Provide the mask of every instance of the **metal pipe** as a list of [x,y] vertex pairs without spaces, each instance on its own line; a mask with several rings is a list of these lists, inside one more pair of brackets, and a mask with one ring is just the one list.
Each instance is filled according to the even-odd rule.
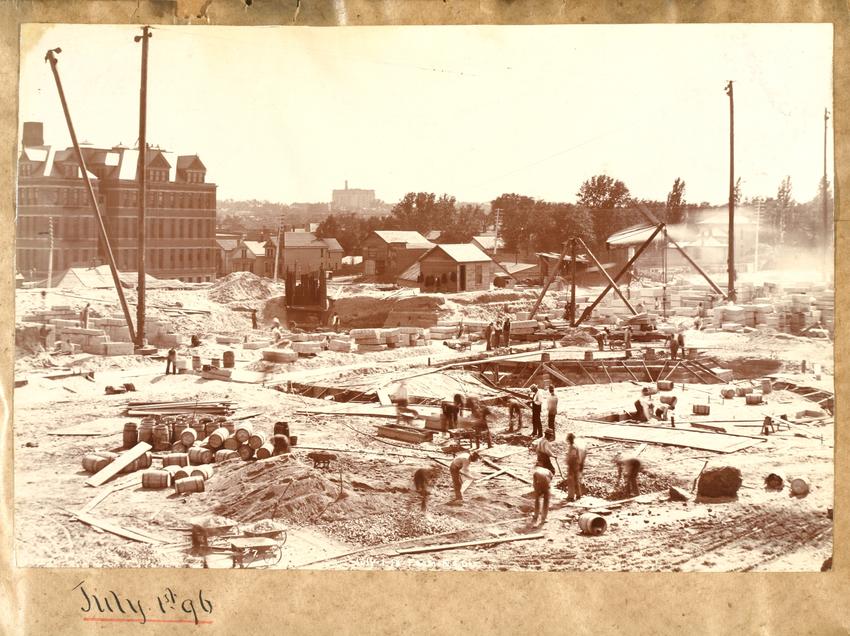
[[94,212],[101,239],[103,241],[111,273],[126,322],[127,321],[130,338],[135,341],[135,331],[128,305],[123,291],[106,229],[88,173],[72,122],[57,68],[58,61],[54,55],[62,50],[58,48],[47,51],[45,59],[50,62],[69,132],[92,208]]

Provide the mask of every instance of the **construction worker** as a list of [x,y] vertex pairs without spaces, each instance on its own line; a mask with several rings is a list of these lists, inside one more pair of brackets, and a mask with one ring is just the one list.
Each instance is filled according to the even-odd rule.
[[476,400],[474,406],[471,410],[471,414],[475,420],[474,426],[476,449],[480,447],[480,438],[483,434],[490,449],[493,445],[492,436],[489,426],[488,421],[492,416],[492,412],[490,408],[482,404]]
[[508,432],[513,432],[514,430],[513,426],[516,419],[518,432],[522,429],[522,415],[523,405],[517,398],[510,398],[508,402],[508,414],[509,418],[508,427]]
[[617,457],[616,461],[618,468],[617,486],[619,487],[621,479],[625,478],[626,486],[625,496],[635,496],[639,495],[638,476],[642,468],[641,462],[636,456],[629,454],[622,454]]
[[492,338],[494,329],[494,325],[491,321],[485,328],[484,333],[484,337],[486,345],[486,351],[492,351]]
[[48,337],[50,332],[47,325],[42,325],[39,331],[39,336],[40,342],[43,348],[47,351],[48,345],[47,346]]
[[90,303],[86,303],[85,307],[83,309],[80,314],[80,324],[83,329],[88,329],[90,307]]
[[532,526],[537,525],[538,519],[540,527],[545,523],[548,515],[550,496],[550,490],[553,472],[546,468],[541,466],[535,466],[533,473],[533,484],[535,500],[534,507],[534,513],[532,519]]
[[632,335],[632,329],[630,325],[627,325],[625,329],[624,335],[624,339],[625,357],[630,360],[631,357]]
[[470,463],[479,460],[479,453],[465,451],[456,455],[453,459],[450,465],[450,470],[455,497],[454,501],[459,503],[463,501],[462,486],[463,486],[462,477],[470,479],[474,479],[469,471]]
[[338,315],[335,311],[331,317],[330,323],[334,331],[338,333],[340,328],[340,320]]
[[501,317],[498,317],[495,325],[493,339],[494,337],[494,348],[497,349],[501,346],[501,341],[502,329],[503,325]]
[[427,501],[430,495],[430,486],[439,473],[436,468],[430,467],[428,468],[420,468],[416,470],[413,476],[414,487],[421,499],[421,509],[424,513],[427,508]]
[[548,427],[554,434],[555,430],[555,422],[558,404],[558,398],[555,393],[554,386],[550,385],[548,388],[548,395],[546,396],[547,404],[547,421]]
[[653,416],[655,411],[651,399],[650,391],[646,386],[642,390],[641,397],[634,402],[637,412],[637,420],[643,422],[648,422]]
[[582,479],[586,455],[586,449],[583,443],[577,442],[573,433],[567,434],[567,449],[566,453],[567,473],[568,501],[575,501],[583,495]]
[[506,347],[510,347],[510,334],[511,324],[510,317],[506,317],[503,324],[502,330],[504,343]]
[[603,352],[604,348],[604,338],[605,340],[604,332],[600,330],[596,330],[593,336],[596,340],[598,345],[598,350]]
[[668,344],[670,352],[671,359],[676,361],[678,353],[679,345],[675,335],[671,333],[668,339]]
[[167,353],[166,370],[165,374],[168,375],[170,371],[172,374],[177,374],[176,364],[177,360],[177,354],[176,350],[173,346]]
[[252,329],[256,330],[257,328],[258,330],[258,321],[257,312],[256,308],[251,310],[251,315]]
[[401,423],[403,416],[407,413],[408,409],[409,400],[407,386],[405,381],[401,381],[393,397],[392,401],[396,404],[397,412],[397,424]]
[[685,339],[684,332],[680,331],[676,337],[678,348],[681,353],[683,360],[685,357]]
[[542,415],[543,394],[535,384],[531,388],[532,427],[532,436],[535,438],[541,437],[543,434],[541,417]]
[[551,444],[555,436],[551,430],[547,430],[543,436],[533,441],[529,447],[529,451],[536,453],[536,466],[541,466],[549,470],[554,474],[555,469],[551,460],[556,456]]

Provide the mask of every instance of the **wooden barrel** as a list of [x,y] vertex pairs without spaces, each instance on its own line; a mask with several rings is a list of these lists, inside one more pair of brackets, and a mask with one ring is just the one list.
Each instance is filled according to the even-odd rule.
[[193,468],[190,472],[190,476],[194,477],[197,476],[201,477],[205,480],[210,478],[213,474],[213,469],[212,465],[207,464]]
[[197,355],[193,355],[192,358],[192,369],[195,371],[200,371],[202,367],[201,358],[201,357]]
[[289,437],[285,435],[275,435],[272,437],[273,451],[275,455],[277,455],[289,453],[291,447]]
[[183,433],[187,428],[189,424],[187,420],[181,419],[172,423],[172,442],[180,441]]
[[251,424],[246,423],[240,423],[235,429],[234,434],[237,440],[240,444],[244,444],[248,441],[251,436],[253,432]]
[[189,463],[189,458],[187,453],[169,453],[162,456],[162,465],[165,466],[173,465],[182,466],[187,466]]
[[186,428],[181,434],[180,439],[184,446],[191,447],[195,442],[198,438],[198,432],[193,428]]
[[247,444],[243,444],[239,446],[239,447],[237,452],[242,460],[246,461],[250,459],[254,456],[254,449]]
[[278,435],[289,436],[290,432],[289,426],[288,422],[284,421],[278,421],[274,425],[273,435]]
[[667,405],[671,407],[675,407],[677,403],[677,397],[672,395],[666,396],[660,396],[660,402]]
[[290,435],[289,438],[289,442],[291,447],[293,447],[297,445],[298,437],[297,435]]
[[795,478],[790,481],[790,486],[791,494],[795,496],[803,497],[807,495],[809,491],[809,486],[805,480],[799,478]]
[[83,469],[90,473],[97,473],[109,464],[113,459],[103,457],[99,454],[91,453],[84,455],[82,462]]
[[658,356],[656,350],[651,348],[648,348],[644,350],[644,359],[647,360],[656,360]]
[[196,439],[201,439],[206,437],[205,429],[206,427],[206,419],[201,419],[200,421],[196,421],[191,424],[191,426],[196,433]]
[[214,368],[220,368],[221,366],[221,362],[220,358],[212,358],[211,361],[211,367]]
[[230,459],[239,458],[239,453],[235,450],[224,449],[216,451],[214,457],[214,461],[217,463]]
[[174,489],[177,494],[183,494],[197,492],[204,492],[204,479],[201,477],[194,477],[190,476],[185,478],[176,480],[174,483]]
[[264,444],[255,450],[255,455],[258,460],[270,458],[274,454],[275,448],[273,443],[269,442]]
[[123,448],[127,449],[131,448],[137,444],[139,440],[138,425],[134,422],[128,422],[124,424],[123,433]]
[[235,368],[235,355],[233,351],[225,351],[223,354],[223,368]]
[[125,474],[149,468],[152,463],[152,453],[147,452],[135,460],[120,471],[121,474]]
[[173,466],[169,466],[168,469],[172,476],[172,483],[178,479],[182,479],[190,476],[192,468],[187,466],[185,467]]
[[184,467],[177,465],[169,465],[167,466],[163,466],[162,469],[168,472],[172,475],[172,477],[177,473],[182,470],[184,470]]
[[212,461],[213,455],[209,449],[197,446],[196,446],[189,449],[188,454],[189,463],[192,465],[199,465],[213,462]]
[[213,449],[218,449],[222,447],[225,441],[229,436],[227,429],[223,427],[215,429],[209,436],[208,441],[209,446]]
[[736,392],[734,388],[725,388],[721,390],[721,396],[725,399],[732,399],[735,395]]
[[658,393],[659,391],[658,387],[650,385],[650,386],[645,387],[648,395],[654,395]]
[[216,431],[219,427],[216,421],[211,420],[205,423],[205,428],[204,437],[208,437]]
[[772,381],[769,379],[763,379],[761,382],[761,389],[763,394],[771,394],[773,389],[772,385]]
[[236,451],[240,445],[235,436],[236,435],[231,435],[226,439],[225,439],[222,447],[227,450]]
[[745,396],[746,404],[749,405],[758,405],[762,403],[763,395],[759,394],[752,393]]
[[143,488],[156,489],[162,489],[170,486],[172,477],[169,472],[162,470],[147,470],[142,473],[142,478],[141,482]]
[[542,352],[544,353],[541,353],[541,362],[549,362],[550,360],[550,353],[546,352]]
[[736,396],[738,397],[742,397],[753,391],[750,387],[736,387]]
[[172,444],[171,449],[171,453],[183,453],[187,452],[187,448],[181,441],[177,441]]
[[669,380],[658,380],[656,384],[658,391],[668,391],[673,390],[674,386],[673,381]]
[[138,441],[151,444],[153,439],[153,429],[156,423],[151,419],[144,418],[138,428]]
[[579,518],[579,525],[583,534],[597,536],[603,534],[607,528],[607,522],[604,517],[601,516],[594,513],[584,513]]
[[265,444],[266,440],[264,435],[260,432],[256,432],[250,436],[247,443],[252,449],[256,450]]
[[706,404],[693,404],[693,414],[698,415],[710,415],[710,406]]
[[594,358],[594,352],[591,350],[588,350],[584,351],[584,360],[587,361],[592,361]]
[[170,450],[171,443],[169,429],[167,425],[168,424],[160,423],[153,427],[152,440],[152,445],[153,451],[158,452]]

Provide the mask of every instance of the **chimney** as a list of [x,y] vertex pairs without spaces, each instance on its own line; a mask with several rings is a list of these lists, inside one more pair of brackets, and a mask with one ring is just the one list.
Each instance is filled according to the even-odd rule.
[[350,189],[348,187],[348,180],[345,180],[345,190],[346,190]]
[[23,127],[23,131],[22,142],[24,147],[40,146],[44,146],[43,129],[43,122],[24,122]]

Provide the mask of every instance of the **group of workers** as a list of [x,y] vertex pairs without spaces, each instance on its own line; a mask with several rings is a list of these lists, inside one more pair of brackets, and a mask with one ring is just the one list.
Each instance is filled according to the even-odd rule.
[[510,340],[511,321],[509,316],[501,317],[500,315],[495,321],[491,321],[485,328],[484,332],[484,336],[487,352],[502,346],[510,346]]

